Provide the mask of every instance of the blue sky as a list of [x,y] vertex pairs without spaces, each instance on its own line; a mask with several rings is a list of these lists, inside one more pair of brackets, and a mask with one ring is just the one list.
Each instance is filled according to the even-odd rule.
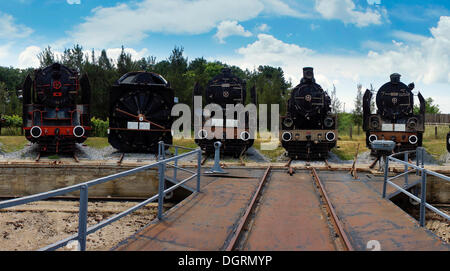
[[450,85],[450,1],[327,0],[230,0],[163,0],[104,1],[98,0],[11,0],[0,2],[0,65],[24,68],[39,65],[36,56],[44,47],[51,46],[57,53],[78,43],[87,51],[106,49],[111,57],[117,57],[123,44],[135,58],[153,55],[159,60],[166,59],[175,46],[183,46],[189,59],[204,57],[209,60],[219,60],[245,68],[252,69],[260,65],[281,66],[294,85],[300,81],[302,66],[314,66],[318,82],[326,89],[336,86],[338,96],[346,105],[346,112],[353,108],[356,87],[360,82],[366,89],[372,84],[376,89],[388,80],[390,73],[399,72],[406,84],[415,81],[417,90],[427,97],[433,97],[444,113],[450,113],[450,98],[448,94]]

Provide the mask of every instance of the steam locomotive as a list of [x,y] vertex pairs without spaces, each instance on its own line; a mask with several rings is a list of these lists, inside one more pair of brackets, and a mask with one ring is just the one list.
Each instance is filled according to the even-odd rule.
[[[245,116],[245,125],[239,125],[239,116],[235,117],[232,119],[227,119],[226,109],[227,105],[236,105],[240,104],[244,106],[247,97],[246,82],[233,74],[229,68],[223,68],[220,73],[208,82],[205,94],[206,100],[206,104],[217,104],[222,108],[223,112],[222,118],[211,116],[207,118],[202,116],[202,124],[196,136],[195,142],[206,154],[211,154],[215,152],[214,142],[221,141],[222,145],[220,150],[222,154],[238,157],[245,153],[254,143],[254,138],[252,138],[249,125],[250,121],[248,111]],[[197,82],[194,89],[194,96],[203,96],[203,90]],[[254,86],[250,91],[252,103],[256,105],[256,92]],[[216,135],[216,128],[221,126],[223,133],[222,138]]]
[[170,84],[160,75],[152,72],[131,72],[122,76],[110,89],[110,116],[108,142],[115,148],[122,152],[157,153],[158,149],[158,142],[163,141],[167,144],[172,144],[172,137],[171,128],[173,120],[171,116],[171,111],[174,104],[174,91],[170,88]]
[[89,108],[90,100],[90,84],[88,78],[85,74],[80,78],[78,72],[60,64],[55,63],[45,68],[36,70],[33,79],[30,74],[26,77],[23,88],[23,127],[26,137],[30,142],[39,144],[41,152],[56,153],[73,153],[75,147],[75,143],[81,143],[86,140],[91,129]]
[[448,133],[447,136],[446,140],[446,144],[448,152],[450,152],[450,133]]
[[418,97],[420,104],[419,114],[414,114],[414,95],[412,91],[415,87],[413,83],[406,85],[400,81],[401,74],[394,73],[390,77],[390,81],[382,86],[378,91],[376,97],[376,102],[377,110],[376,114],[371,114],[371,103],[373,94],[370,90],[366,90],[363,99],[363,128],[366,133],[366,145],[371,151],[372,155],[378,156],[383,155],[372,149],[371,143],[377,140],[390,140],[396,143],[394,152],[399,152],[413,150],[422,145],[422,140],[425,127],[424,123],[425,117],[425,101],[422,95],[418,92]]
[[287,115],[281,117],[281,122],[280,139],[283,147],[287,152],[288,157],[292,159],[326,159],[330,150],[336,146],[337,140],[337,117],[331,113],[331,100],[326,91],[324,91],[320,85],[315,82],[313,68],[306,66],[303,70],[303,77],[300,83],[292,90],[290,99],[288,100],[287,111]]

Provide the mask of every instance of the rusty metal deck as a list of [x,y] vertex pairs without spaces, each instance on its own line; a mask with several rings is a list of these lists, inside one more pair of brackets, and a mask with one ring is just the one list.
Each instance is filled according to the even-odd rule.
[[330,251],[335,249],[334,239],[331,233],[325,216],[322,210],[318,193],[315,189],[310,170],[304,170],[302,171],[297,171],[295,175],[291,176],[284,171],[273,171],[268,182],[260,202],[259,210],[254,219],[253,224],[245,245],[244,250],[260,251],[277,250],[286,250],[288,251],[299,250],[313,251],[322,250]]
[[[259,181],[264,174],[264,170],[232,169],[227,169],[231,176],[223,177],[216,177],[202,176],[202,183],[206,183],[201,193],[192,195],[168,212],[162,222],[152,224],[140,232],[121,243],[116,249],[121,250],[222,250],[226,240],[232,232],[237,222],[242,215],[257,187]],[[231,178],[235,176],[240,178]]]
[[418,222],[394,204],[388,200],[382,199],[379,191],[377,191],[379,184],[373,186],[368,184],[361,175],[362,180],[353,180],[349,174],[342,172],[333,172],[319,171],[318,174],[324,184],[329,196],[346,231],[355,250],[366,250],[369,241],[374,240],[379,242],[382,250],[408,251],[427,250],[441,250],[450,251],[450,246],[443,242],[429,231],[419,226]]
[[[162,221],[156,221],[118,245],[115,250],[224,250],[236,236],[236,231],[261,185],[265,170],[246,168],[233,169],[229,168],[227,177],[202,176],[202,193],[193,194],[166,213]],[[332,250],[341,249],[323,207],[323,201],[317,189],[310,170],[298,170],[292,177],[284,170],[272,170],[263,188],[250,222],[245,228],[247,232],[242,239],[238,249],[257,251],[288,250]],[[428,230],[421,228],[415,220],[390,201],[382,198],[379,191],[380,187],[379,178],[370,180],[361,174],[361,180],[354,180],[351,175],[344,171],[317,171],[327,193],[327,197],[333,208],[351,245],[353,250],[367,250],[368,241],[374,240],[379,242],[382,250],[450,250],[450,246],[445,244]]]

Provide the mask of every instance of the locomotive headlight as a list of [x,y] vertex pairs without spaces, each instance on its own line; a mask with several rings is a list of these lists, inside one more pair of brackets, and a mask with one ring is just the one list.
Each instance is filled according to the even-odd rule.
[[331,142],[332,140],[333,142],[336,138],[336,136],[334,132],[328,132],[326,135],[326,139]]
[[207,131],[203,129],[199,131],[198,134],[198,138],[201,139],[206,139],[208,135]]
[[293,120],[290,118],[285,118],[283,121],[284,126],[286,126],[288,128],[292,127],[293,123]]
[[75,137],[80,137],[84,136],[85,132],[85,129],[81,126],[77,126],[73,128],[73,133]]
[[411,135],[409,138],[409,143],[414,145],[415,144],[418,142],[418,137],[414,135]]
[[329,128],[333,126],[334,124],[334,122],[333,118],[329,117],[328,117],[324,119],[324,123],[325,127]]
[[369,138],[369,142],[371,143],[379,139],[378,138],[376,135],[370,135]]
[[408,119],[407,123],[407,127],[412,130],[415,130],[417,126],[418,121],[417,118],[411,118],[409,119]]
[[282,135],[283,142],[284,141],[291,141],[292,139],[292,134],[289,132],[284,132]]
[[378,129],[380,125],[378,118],[372,118],[370,122],[371,128],[374,129]]
[[246,131],[244,131],[240,133],[240,138],[244,141],[246,141],[250,139],[250,134]]
[[35,126],[33,127],[32,127],[30,131],[31,135],[33,138],[37,138],[41,136],[42,134],[42,129],[40,127],[36,126]]

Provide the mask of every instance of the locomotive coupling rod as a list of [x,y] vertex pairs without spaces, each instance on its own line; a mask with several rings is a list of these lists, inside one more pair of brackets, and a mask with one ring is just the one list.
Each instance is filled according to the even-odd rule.
[[336,232],[338,233],[341,238],[343,242],[342,242],[346,250],[350,251],[354,250],[345,232],[342,224],[337,216],[335,211],[329,199],[325,189],[320,179],[317,174],[315,168],[312,168],[312,171],[314,179],[325,201],[327,210],[331,215],[331,219],[335,228]]

